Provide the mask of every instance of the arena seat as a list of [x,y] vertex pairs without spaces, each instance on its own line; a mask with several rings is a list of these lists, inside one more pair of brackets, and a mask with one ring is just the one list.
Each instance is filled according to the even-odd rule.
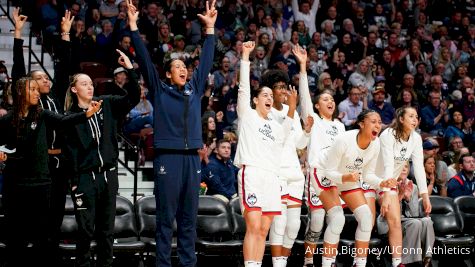
[[122,254],[126,254],[127,256],[134,255],[138,255],[139,262],[141,260],[145,247],[145,243],[139,240],[135,214],[133,204],[126,198],[122,196],[117,196],[116,203],[116,210],[114,230],[114,242],[113,246],[114,254],[117,258],[117,253]]
[[[457,249],[466,248],[470,251],[474,243],[474,237],[463,234],[463,221],[462,216],[459,212],[452,198],[437,196],[430,196],[430,200],[432,207],[432,211],[430,215],[433,222],[435,237],[434,249],[459,248]],[[469,257],[469,255],[463,255],[459,253],[452,255],[445,253],[437,253],[433,255],[433,260],[437,265],[439,260],[450,260],[450,258],[459,259],[461,255],[466,264],[471,264]],[[422,199],[419,200],[420,209],[422,210]],[[454,258],[450,256],[456,256]]]
[[462,217],[463,223],[463,233],[466,234],[473,236],[475,235],[475,197],[471,196],[461,196],[454,199],[454,202],[457,208],[459,213]]
[[242,215],[240,205],[240,198],[233,198],[228,204],[230,208],[231,212],[231,216],[233,229],[233,236],[234,240],[239,240],[243,241],[244,239],[245,234],[246,230],[246,226],[244,218]]
[[[154,196],[146,196],[137,200],[135,204],[135,208],[138,224],[138,233],[141,241],[145,243],[145,248],[144,252],[150,257],[150,253],[155,253],[156,249],[156,243],[155,239],[156,233],[156,204]],[[176,222],[174,222],[173,227],[174,235],[173,233],[172,248],[172,255],[176,254],[177,244],[176,237],[177,229]]]
[[199,197],[198,213],[196,230],[197,234],[196,249],[199,255],[204,256],[209,256],[213,255],[217,256],[226,255],[231,255],[236,256],[240,253],[242,245],[241,240],[233,240],[233,236],[232,219],[229,213],[229,210],[225,202],[212,196],[203,195]]
[[113,78],[99,77],[98,78],[94,78],[93,82],[94,84],[94,95],[97,96],[105,95],[110,94],[109,90],[108,89],[108,84],[110,84],[114,82]]

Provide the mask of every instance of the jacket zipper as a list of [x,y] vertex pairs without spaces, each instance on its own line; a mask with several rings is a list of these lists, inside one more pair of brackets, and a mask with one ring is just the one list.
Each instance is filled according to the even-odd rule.
[[185,93],[184,98],[184,134],[184,138],[185,150],[189,149],[188,148],[188,138],[187,140],[188,130],[187,120],[189,109],[189,95],[186,95]]

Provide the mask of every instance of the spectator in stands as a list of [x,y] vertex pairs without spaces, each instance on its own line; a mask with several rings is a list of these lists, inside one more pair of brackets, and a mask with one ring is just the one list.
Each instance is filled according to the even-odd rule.
[[93,38],[93,36],[86,31],[85,21],[81,20],[76,20],[70,33],[71,43],[73,51],[71,61],[73,73],[76,73],[80,71],[80,62],[86,62],[88,61],[93,62],[98,59],[95,57],[96,51],[95,52],[96,46],[95,41]]
[[451,163],[448,167],[448,177],[452,178],[454,176],[462,169],[460,169],[461,165],[459,163],[460,157],[466,154],[470,154],[469,148],[463,147],[458,152],[454,153],[452,164]]
[[316,28],[315,23],[316,16],[319,6],[320,0],[307,1],[307,0],[300,1],[300,5],[299,6],[298,0],[291,0],[292,2],[292,9],[294,16],[294,20],[297,21],[303,21],[308,29],[308,31],[309,35],[313,35],[314,32],[316,32]]
[[166,22],[166,18],[159,12],[164,10],[160,7],[157,2],[149,2],[146,6],[146,11],[144,15],[140,19],[138,23],[141,29],[141,33],[145,34],[148,41],[152,43],[158,40],[159,31],[158,27],[162,22]]
[[[327,20],[323,21],[321,26],[322,30],[321,41],[321,46],[322,46],[328,51],[333,51],[333,47],[338,43],[338,38],[334,33],[333,35],[333,30],[334,30],[332,22],[330,20]],[[292,0],[295,1],[297,0]]]
[[429,195],[435,195],[446,196],[447,193],[446,188],[441,186],[440,184],[436,183],[436,180],[439,180],[437,176],[436,167],[436,156],[426,155],[424,157],[424,166],[426,174],[427,180],[427,184]]
[[212,195],[228,203],[233,198],[237,197],[237,192],[236,183],[238,168],[234,166],[231,157],[231,142],[222,139],[217,142],[215,151],[209,157],[209,161],[205,169],[203,169],[201,173],[202,181],[206,183],[208,189],[207,194]]
[[445,97],[449,94],[447,85],[443,80],[442,76],[436,74],[431,77],[431,90],[439,92],[443,97]]
[[451,118],[449,122],[448,127],[445,129],[444,136],[447,141],[451,138],[455,136],[459,137],[463,140],[473,140],[473,138],[471,138],[472,134],[472,128],[474,119],[466,119],[463,114],[460,110],[454,109],[456,110],[452,110]]
[[342,121],[346,128],[351,128],[355,125],[358,115],[362,112],[364,103],[361,99],[361,91],[357,86],[353,86],[349,91],[348,97],[344,100],[338,105],[338,109],[340,113],[344,113],[344,118],[343,116]]
[[235,75],[230,69],[231,65],[230,59],[228,57],[224,56],[221,60],[220,69],[213,72],[214,82],[214,88],[221,88],[225,85],[231,86],[233,79]]
[[465,96],[463,101],[462,102],[462,106],[463,114],[467,119],[475,119],[475,102],[474,89],[472,88],[467,88],[462,92],[464,93],[463,95]]
[[456,152],[460,151],[461,148],[465,147],[462,138],[458,136],[452,136],[448,141],[448,150],[451,151]]
[[227,57],[229,59],[230,63],[230,70],[234,72],[236,72],[239,68],[240,61],[242,52],[242,41],[240,40],[235,40],[232,45],[232,48],[228,51],[226,52],[225,57]]
[[445,125],[448,121],[449,116],[447,109],[447,105],[445,101],[441,101],[441,93],[436,91],[431,91],[429,94],[429,104],[421,110],[421,129],[426,132],[438,136],[443,136],[444,129]]
[[[198,204],[200,160],[197,150],[203,147],[200,122],[201,112],[200,100],[205,90],[207,79],[213,63],[215,40],[215,25],[217,17],[217,12],[214,0],[212,3],[206,2],[206,9],[203,14],[197,14],[203,24],[206,35],[201,54],[198,67],[190,81],[186,83],[187,71],[186,65],[179,59],[168,60],[164,67],[167,80],[167,84],[161,81],[157,71],[138,32],[137,20],[138,16],[137,8],[128,1],[128,19],[132,38],[136,51],[137,60],[149,90],[150,98],[154,107],[154,136],[155,158],[154,163],[157,225],[156,244],[156,265],[163,266],[171,266],[171,247],[173,223],[176,217],[178,232],[178,253],[180,265],[187,266],[192,266],[196,264],[195,244],[196,218]],[[177,136],[176,133],[185,133]]]
[[108,20],[113,24],[114,24],[116,19],[119,14],[119,10],[118,5],[116,5],[115,0],[104,0],[101,5],[100,4],[99,10],[101,17],[102,20]]
[[361,92],[361,93],[366,94],[369,90],[373,88],[375,82],[373,76],[372,70],[371,70],[369,62],[365,59],[364,59],[360,61],[359,62],[354,73],[350,75],[348,82],[351,86],[360,88]]
[[460,158],[458,162],[460,170],[460,172],[449,180],[448,184],[447,193],[449,197],[455,198],[459,196],[467,195],[471,196],[475,196],[475,183],[474,179],[475,164],[475,160],[472,155],[468,154],[463,154]]
[[394,109],[390,103],[385,101],[385,99],[386,93],[384,87],[380,87],[378,86],[373,92],[373,100],[371,100],[368,104],[368,108],[374,110],[379,113],[382,121],[382,128],[383,130],[389,126],[393,121],[395,113]]
[[140,102],[132,109],[130,111],[128,115],[128,119],[124,125],[124,133],[129,136],[132,133],[139,133],[142,129],[147,128],[151,128],[153,124],[153,106],[147,98],[148,90],[144,85],[144,81],[138,81],[141,89],[141,93]]

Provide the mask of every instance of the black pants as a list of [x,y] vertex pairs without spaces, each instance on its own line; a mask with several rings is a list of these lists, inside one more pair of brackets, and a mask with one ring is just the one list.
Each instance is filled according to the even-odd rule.
[[50,247],[52,255],[53,265],[55,266],[59,266],[61,255],[59,249],[59,245],[61,230],[61,226],[64,214],[66,197],[68,186],[69,175],[65,166],[65,161],[61,155],[49,155],[49,169],[52,182],[51,186],[50,223],[49,235]]
[[[30,266],[50,266],[52,265],[48,262],[51,258],[48,247],[49,209],[50,203],[50,185],[21,186],[11,183],[15,177],[5,177],[9,180],[5,184],[2,199],[5,211],[6,229],[7,237],[6,241],[7,249],[6,253],[7,257],[7,266],[17,267]],[[28,248],[30,242],[34,247]]]
[[77,266],[90,266],[90,260],[91,256],[90,249],[90,243],[94,238],[97,243],[96,251],[97,253],[97,261],[96,266],[105,267],[112,266],[113,256],[113,235],[116,206],[116,197],[118,189],[118,182],[117,167],[112,170],[103,172],[92,172],[84,173],[79,175],[79,182],[76,189],[72,193],[72,199],[74,203],[76,220],[77,220],[79,233],[77,243]]

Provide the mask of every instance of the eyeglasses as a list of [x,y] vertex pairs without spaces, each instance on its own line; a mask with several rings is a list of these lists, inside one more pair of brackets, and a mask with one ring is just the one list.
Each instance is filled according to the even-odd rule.
[[273,89],[276,90],[287,90],[287,86],[284,84],[277,84],[273,86]]

